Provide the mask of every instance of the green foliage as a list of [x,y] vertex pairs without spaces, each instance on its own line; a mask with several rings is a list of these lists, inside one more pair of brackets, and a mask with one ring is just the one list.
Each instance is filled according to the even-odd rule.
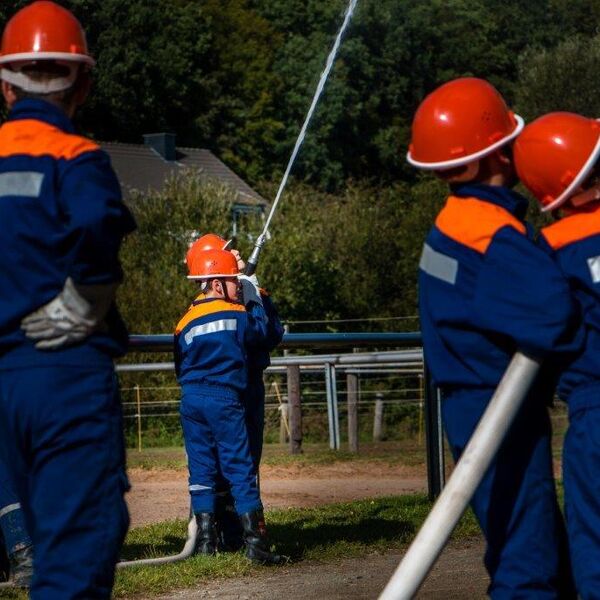
[[527,118],[531,119],[548,112],[560,110],[575,112],[595,118],[600,115],[600,84],[598,80],[598,74],[600,70],[600,36],[593,37],[575,36],[550,49],[531,48],[521,55],[519,62],[519,83],[517,99],[517,106]]
[[[210,148],[253,184],[276,181],[283,172],[346,8],[347,0],[203,0],[60,0],[75,12],[87,29],[89,44],[98,63],[94,71],[95,91],[79,117],[83,130],[98,139],[141,143],[141,134],[166,130],[175,132],[180,145]],[[473,75],[489,79],[530,118],[549,108],[571,109],[596,116],[595,69],[597,61],[594,38],[600,18],[599,0],[505,0],[433,0],[429,2],[399,2],[395,0],[360,0],[294,169],[296,178],[337,194],[350,179],[376,185],[415,180],[417,175],[404,162],[413,111],[425,95],[441,83],[455,77]],[[0,6],[0,25],[23,4],[27,0],[11,0]]]
[[123,268],[127,276],[119,292],[119,305],[131,331],[141,333],[171,332],[197,292],[195,284],[186,279],[186,270],[184,260],[189,244],[198,234],[210,231],[225,234],[229,228],[231,205],[234,199],[232,190],[202,180],[198,173],[190,172],[168,182],[164,192],[133,196],[130,205],[138,224],[138,230],[125,241],[121,254]]

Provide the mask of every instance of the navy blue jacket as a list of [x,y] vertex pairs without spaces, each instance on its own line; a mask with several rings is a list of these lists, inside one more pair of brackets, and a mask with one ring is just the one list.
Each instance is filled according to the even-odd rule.
[[[0,361],[5,366],[34,363],[39,352],[35,352],[20,328],[20,321],[27,315],[53,299],[62,289],[68,276],[80,284],[99,284],[121,281],[122,274],[118,258],[119,247],[124,236],[135,229],[135,223],[129,211],[122,201],[119,185],[107,155],[97,144],[76,134],[70,119],[58,108],[42,100],[25,99],[16,103],[0,130],[0,288]],[[95,333],[76,349],[53,353],[53,361],[83,360],[84,347],[93,347],[114,357],[124,352],[127,334],[114,305],[109,313],[102,333]]]
[[248,381],[248,357],[255,349],[264,347],[268,338],[268,328],[267,319],[263,306],[253,302],[249,303],[248,308],[241,304],[229,302],[221,299],[200,297],[191,306],[176,327],[174,345],[175,368],[178,381],[182,386],[191,385],[213,386],[216,394],[219,387],[239,395],[246,389]]
[[427,364],[437,385],[460,388],[495,388],[515,351],[520,350],[533,356],[543,357],[549,353],[573,351],[579,348],[583,340],[577,307],[572,299],[567,282],[550,257],[531,240],[529,230],[523,219],[527,206],[527,199],[506,188],[477,185],[464,185],[455,187],[427,237],[420,263],[419,282],[419,300],[421,327]]
[[579,209],[577,213],[566,217],[543,229],[540,239],[540,244],[557,262],[564,275],[568,280],[573,294],[581,304],[586,335],[585,347],[563,370],[559,383],[559,395],[569,402],[571,411],[581,408],[600,406],[600,206],[596,204],[586,209]]

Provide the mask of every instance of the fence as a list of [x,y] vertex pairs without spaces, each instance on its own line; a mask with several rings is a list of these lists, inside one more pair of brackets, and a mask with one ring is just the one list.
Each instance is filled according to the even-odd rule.
[[[347,424],[349,451],[356,452],[359,446],[359,423],[358,412],[373,402],[373,437],[381,437],[385,407],[395,403],[416,406],[419,411],[419,423],[424,422],[430,496],[435,497],[442,488],[444,475],[443,444],[438,395],[424,375],[420,332],[406,333],[342,333],[338,334],[312,333],[285,334],[282,347],[288,349],[346,349],[347,353],[337,353],[313,355],[290,355],[274,358],[266,376],[275,377],[282,406],[281,411],[285,419],[280,426],[282,436],[289,440],[290,453],[301,452],[303,440],[302,420],[310,409],[309,390],[303,389],[314,375],[320,373],[325,383],[325,402],[314,402],[319,406],[327,409],[327,421],[329,445],[334,451],[341,448],[340,412]],[[147,389],[137,385],[122,391],[134,394],[134,398],[126,401],[126,416],[137,421],[137,441],[140,446],[144,419],[155,417],[177,417],[178,389],[176,385],[162,387],[163,392],[173,393],[173,397],[167,400],[142,402],[141,393]],[[135,352],[171,352],[174,337],[170,335],[130,336],[131,350]],[[361,389],[361,383],[369,376],[385,374],[395,377],[394,397],[386,396],[380,389]],[[121,373],[152,371],[173,372],[173,362],[122,364],[116,368]],[[359,352],[364,346],[379,348],[384,347],[407,348],[404,350]],[[413,377],[413,386],[398,382],[404,377]],[[341,412],[339,401],[340,393],[346,394],[346,402]],[[342,393],[339,388],[339,378],[345,376],[346,386]],[[270,401],[267,405],[268,412],[275,409]],[[144,414],[141,408],[153,410]]]

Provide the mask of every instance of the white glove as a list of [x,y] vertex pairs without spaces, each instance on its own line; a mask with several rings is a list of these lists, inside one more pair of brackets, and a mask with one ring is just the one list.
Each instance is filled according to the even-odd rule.
[[24,318],[21,322],[21,327],[29,339],[38,341],[34,346],[39,349],[53,350],[79,342],[89,336],[100,324],[107,312],[114,298],[115,292],[118,284],[92,285],[75,285],[70,277],[66,280],[63,290],[51,301]]
[[238,278],[242,287],[242,295],[244,304],[246,305],[250,302],[254,302],[262,306],[263,304],[262,298],[260,293],[258,281],[256,275],[246,276],[248,275],[239,275]]

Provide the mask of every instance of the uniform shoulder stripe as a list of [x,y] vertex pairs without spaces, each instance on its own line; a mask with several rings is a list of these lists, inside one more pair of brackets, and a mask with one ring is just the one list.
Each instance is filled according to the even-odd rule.
[[556,250],[575,242],[594,235],[600,234],[600,208],[592,212],[582,212],[565,217],[558,221],[542,229],[542,234],[552,248]]
[[244,305],[227,302],[223,300],[214,300],[212,301],[203,303],[196,305],[192,305],[188,311],[178,323],[175,332],[177,334],[181,332],[188,324],[195,320],[220,312],[245,312],[245,308]]
[[435,222],[436,227],[444,234],[457,242],[483,254],[487,249],[497,231],[507,226],[511,226],[522,234],[526,233],[525,225],[502,207],[474,198],[461,198],[450,196]]
[[41,156],[50,156],[56,159],[73,159],[86,152],[95,151],[100,149],[99,145],[88,139],[77,135],[66,133],[54,126],[34,119],[27,119],[6,122],[0,129],[0,157],[4,158],[16,155]]

